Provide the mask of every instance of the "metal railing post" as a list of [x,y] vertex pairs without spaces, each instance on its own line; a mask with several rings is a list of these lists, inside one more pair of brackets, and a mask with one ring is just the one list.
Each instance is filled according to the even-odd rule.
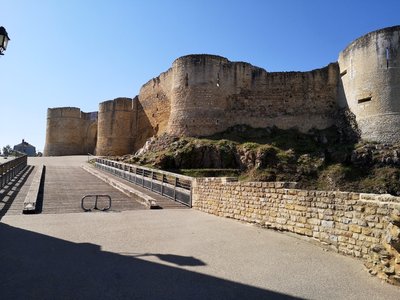
[[176,176],[174,179],[174,201],[176,201],[176,192],[177,182],[178,178]]
[[150,190],[153,191],[153,181],[154,171],[152,171],[151,174],[150,186]]
[[162,174],[162,178],[161,189],[161,194],[163,197],[164,193],[164,188],[165,174]]

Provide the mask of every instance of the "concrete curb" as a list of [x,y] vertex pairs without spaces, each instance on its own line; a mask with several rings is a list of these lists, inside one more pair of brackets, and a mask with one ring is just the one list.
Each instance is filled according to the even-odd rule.
[[107,175],[97,170],[93,167],[87,164],[82,164],[81,166],[84,170],[88,172],[109,184],[122,192],[128,196],[134,198],[143,205],[150,209],[160,208],[159,207],[156,200],[148,195],[145,194],[137,190],[112,178],[111,175]]
[[29,189],[24,201],[24,205],[23,212],[25,214],[30,213],[34,213],[36,210],[36,204],[43,174],[44,166],[45,165],[40,165],[33,178]]

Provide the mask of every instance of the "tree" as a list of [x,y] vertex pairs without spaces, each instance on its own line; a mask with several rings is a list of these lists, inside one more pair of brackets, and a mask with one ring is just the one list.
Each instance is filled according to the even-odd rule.
[[3,155],[6,156],[10,155],[12,153],[12,149],[10,145],[5,145],[7,146],[3,147]]

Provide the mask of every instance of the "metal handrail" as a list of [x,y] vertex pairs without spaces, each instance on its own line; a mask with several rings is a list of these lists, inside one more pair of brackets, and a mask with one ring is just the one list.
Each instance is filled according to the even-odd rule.
[[0,165],[0,188],[2,188],[6,185],[23,169],[27,166],[27,155],[25,155],[16,158],[8,162],[4,163]]
[[156,170],[136,165],[134,165],[117,162],[102,158],[96,158],[96,167],[145,188],[150,190],[163,196],[191,207],[192,183],[193,178],[191,177],[164,171],[160,170]]

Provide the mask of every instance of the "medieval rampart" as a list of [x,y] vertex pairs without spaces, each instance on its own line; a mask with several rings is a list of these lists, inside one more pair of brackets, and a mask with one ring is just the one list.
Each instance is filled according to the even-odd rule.
[[336,100],[339,70],[337,64],[332,64],[325,68],[308,72],[292,72],[270,73],[244,62],[231,62],[222,57],[207,55],[189,55],[177,59],[173,64],[173,81],[171,101],[171,115],[169,121],[168,131],[173,134],[192,136],[199,136],[208,135],[222,131],[236,124],[245,124],[256,127],[276,126],[283,129],[296,127],[301,131],[306,132],[312,128],[322,129],[331,126],[334,122],[333,116],[337,108]]
[[372,32],[352,42],[345,50],[341,52],[339,58],[340,74],[344,92],[344,98],[340,102],[348,106],[352,112],[356,115],[358,125],[361,130],[362,138],[369,140],[390,143],[396,141],[400,141],[400,81],[400,26],[396,26]]
[[[331,63],[327,67],[307,72],[270,72],[243,62],[231,62],[225,58],[213,55],[191,55],[180,57],[174,61],[171,68],[143,85],[138,96],[133,99],[121,98],[100,103],[96,154],[101,155],[117,155],[131,153],[142,147],[148,138],[166,132],[170,134],[192,136],[208,136],[238,124],[245,124],[255,127],[276,126],[283,129],[296,128],[305,133],[312,128],[323,129],[335,124],[336,113],[340,107],[347,107],[353,112],[364,139],[389,143],[400,142],[400,71],[400,25],[372,32],[356,40],[340,53],[339,63]],[[62,155],[87,153],[94,149],[93,129],[87,129],[87,123],[78,108],[58,108],[49,110],[45,155]]]
[[137,107],[136,102],[129,98],[116,98],[116,99],[100,103],[98,117],[98,133],[96,149],[96,155],[121,155],[132,152],[134,139],[134,132],[136,124],[136,113]]
[[60,108],[49,108],[47,112],[47,117],[46,140],[44,152],[44,156],[71,155],[93,153],[95,148],[97,133],[97,112],[89,113],[81,112],[80,108],[70,107],[64,107]]
[[172,81],[174,75],[172,69],[169,70],[152,79],[142,86],[138,98],[138,123],[135,147],[135,150],[143,146],[143,145],[148,138],[157,134],[168,131],[167,126],[170,118],[171,106],[171,99]]

